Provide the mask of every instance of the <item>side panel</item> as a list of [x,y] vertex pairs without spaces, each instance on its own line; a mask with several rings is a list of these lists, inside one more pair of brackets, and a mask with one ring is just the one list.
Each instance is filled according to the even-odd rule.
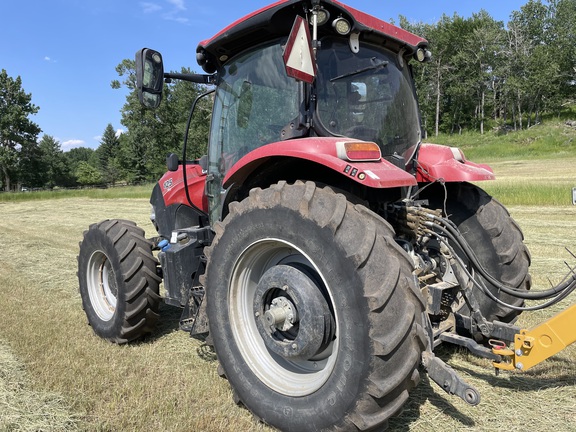
[[241,158],[226,174],[223,184],[225,188],[234,183],[240,183],[264,161],[272,157],[289,157],[311,161],[329,168],[358,183],[371,188],[389,188],[411,186],[417,185],[415,178],[406,171],[383,159],[375,162],[352,162],[341,159],[338,156],[336,143],[348,139],[340,138],[304,138],[300,139],[269,144],[253,151]]
[[418,182],[430,182],[442,179],[447,182],[476,181],[494,180],[495,176],[492,169],[488,165],[482,164],[477,164],[466,160],[463,153],[459,149],[435,144],[422,144],[419,150],[417,158],[417,174],[416,178]]
[[[158,182],[166,206],[177,204],[183,204],[189,206],[184,186],[184,178],[181,166],[176,172],[167,172]],[[203,171],[199,164],[186,165],[186,171],[190,197],[194,205],[206,213],[208,212],[208,202],[204,192],[205,188],[206,175]]]

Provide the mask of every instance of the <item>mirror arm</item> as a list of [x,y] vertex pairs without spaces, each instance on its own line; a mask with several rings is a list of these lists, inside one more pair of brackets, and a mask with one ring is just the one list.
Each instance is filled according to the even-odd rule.
[[174,79],[186,81],[194,83],[203,84],[213,84],[215,81],[216,75],[191,74],[173,73],[164,73],[164,78],[169,82],[168,80]]

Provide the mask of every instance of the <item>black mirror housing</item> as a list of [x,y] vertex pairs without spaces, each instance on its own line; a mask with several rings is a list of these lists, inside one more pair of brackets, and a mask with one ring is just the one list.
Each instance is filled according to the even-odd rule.
[[143,48],[136,53],[136,83],[138,91],[138,96],[141,104],[148,108],[157,108],[161,102],[164,80],[163,60],[161,54],[157,51],[147,48]]
[[175,153],[170,153],[167,157],[166,161],[167,165],[167,169],[172,172],[174,172],[178,170],[180,162],[178,157]]

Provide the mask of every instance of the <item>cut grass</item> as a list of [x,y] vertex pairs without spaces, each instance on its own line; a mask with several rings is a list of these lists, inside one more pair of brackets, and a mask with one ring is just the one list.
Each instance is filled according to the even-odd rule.
[[[178,330],[179,311],[163,306],[161,326],[148,341],[127,346],[117,346],[97,338],[86,323],[77,288],[76,272],[78,244],[87,225],[112,216],[134,220],[151,236],[155,234],[149,219],[148,197],[140,199],[63,198],[58,200],[20,201],[0,204],[0,231],[4,245],[0,250],[0,342],[9,347],[9,352],[0,344],[0,356],[8,352],[9,361],[0,360],[0,386],[0,401],[5,401],[17,413],[42,413],[44,419],[56,422],[42,426],[25,416],[15,419],[0,403],[0,430],[61,430],[72,429],[104,431],[185,430],[212,431],[264,431],[269,429],[252,418],[247,411],[235,405],[228,382],[218,377],[215,357],[205,344]],[[456,397],[449,397],[426,377],[412,394],[402,414],[391,421],[391,430],[419,431],[450,430],[492,431],[504,427],[511,430],[529,429],[547,432],[573,432],[576,407],[576,347],[571,347],[527,373],[503,374],[496,379],[489,361],[478,359],[462,350],[442,346],[436,352],[482,393],[480,406],[470,407]],[[503,196],[493,192],[496,197],[505,203],[524,231],[533,258],[532,271],[535,287],[548,288],[548,277],[557,282],[566,271],[564,260],[574,261],[563,247],[576,248],[576,208],[559,201],[547,206],[509,204],[515,195]],[[487,188],[503,184],[503,191],[515,185],[557,185],[562,190],[571,188],[572,178],[565,176],[565,168],[576,159],[563,161],[510,161],[493,164],[499,180],[481,185]],[[566,301],[552,309],[522,314],[518,324],[527,327],[535,325],[576,300],[572,294]],[[38,405],[29,405],[29,399],[35,399]]]
[[63,397],[57,394],[43,391],[36,391],[30,390],[30,384],[22,364],[5,344],[0,341],[0,431],[10,431],[14,432],[27,431],[78,431],[78,415],[71,414],[70,410]]

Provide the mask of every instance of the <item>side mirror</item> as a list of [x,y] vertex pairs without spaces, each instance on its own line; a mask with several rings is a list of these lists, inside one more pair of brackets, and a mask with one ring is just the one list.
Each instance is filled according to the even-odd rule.
[[138,96],[141,104],[148,108],[157,108],[161,102],[164,78],[163,64],[162,57],[160,53],[151,49],[146,48],[139,50],[136,54],[136,83],[138,91]]
[[167,167],[169,171],[174,172],[178,170],[179,166],[179,159],[177,155],[173,153],[170,153],[167,157],[166,164],[167,162]]

